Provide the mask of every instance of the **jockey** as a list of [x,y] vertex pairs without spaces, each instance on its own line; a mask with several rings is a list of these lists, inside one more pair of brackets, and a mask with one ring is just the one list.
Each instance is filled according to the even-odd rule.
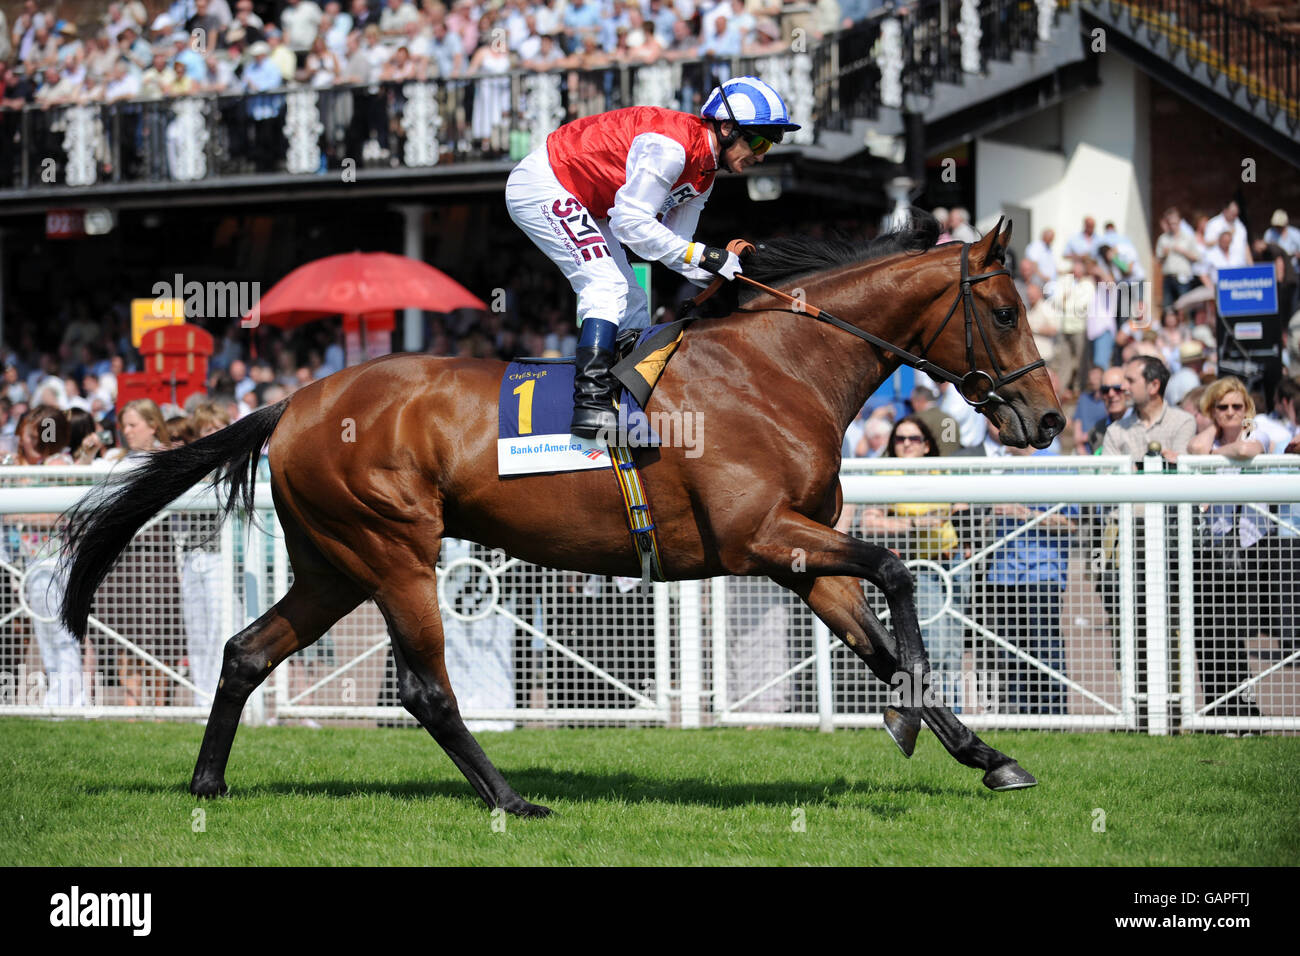
[[574,121],[559,128],[513,169],[505,190],[510,217],[565,274],[578,297],[580,337],[575,360],[575,405],[571,431],[576,437],[613,439],[619,424],[613,407],[617,384],[612,373],[615,339],[620,330],[648,326],[648,304],[622,249],[624,244],[643,259],[662,262],[699,286],[718,276],[731,280],[742,270],[736,254],[691,239],[719,168],[738,173],[759,162],[772,145],[800,126],[791,123],[785,104],[775,89],[756,77],[736,77],[713,90],[698,116],[656,107],[629,107]]

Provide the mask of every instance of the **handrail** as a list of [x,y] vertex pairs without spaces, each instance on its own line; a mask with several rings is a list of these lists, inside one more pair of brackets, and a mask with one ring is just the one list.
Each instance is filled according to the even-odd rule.
[[1180,51],[1187,61],[1204,69],[1211,82],[1223,77],[1233,93],[1243,89],[1250,104],[1263,103],[1272,119],[1281,111],[1293,133],[1300,131],[1300,34],[1287,35],[1280,22],[1270,23],[1260,11],[1219,0],[1080,0],[1081,9],[1106,13],[1113,21],[1124,13],[1136,36],[1143,32],[1149,40],[1163,39],[1172,50]]

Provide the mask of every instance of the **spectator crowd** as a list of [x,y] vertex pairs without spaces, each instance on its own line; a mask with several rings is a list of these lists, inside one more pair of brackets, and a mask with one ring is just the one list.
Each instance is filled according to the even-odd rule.
[[[628,105],[612,67],[780,52],[895,7],[880,0],[445,0],[276,0],[175,0],[170,6],[148,8],[139,0],[114,1],[94,23],[59,16],[56,4],[25,0],[8,27],[0,14],[0,143],[18,143],[21,134],[41,155],[58,157],[64,150],[64,120],[46,108],[80,104],[111,104],[113,120],[92,136],[101,170],[130,179],[186,178],[188,149],[206,149],[221,175],[286,168],[286,90],[321,90],[322,169],[342,168],[345,158],[366,166],[401,164],[414,129],[422,131],[414,154],[431,161],[424,130],[435,129],[440,158],[522,155],[526,151],[522,108],[528,100],[508,75],[513,71],[567,71],[561,107],[567,119]],[[217,97],[203,122],[218,133],[205,139],[159,103],[203,94]],[[683,109],[694,112],[714,81],[701,66],[697,75],[665,92]],[[408,81],[440,80],[433,118],[424,106],[407,118]],[[18,177],[17,160],[0,162],[0,187]],[[35,107],[39,118],[20,124],[18,110]]]
[[0,45],[0,105],[9,108],[217,93],[259,92],[297,84],[312,87],[495,74],[510,70],[593,69],[617,63],[761,53],[785,47],[796,29],[812,39],[861,19],[886,5],[877,0],[460,0],[413,3],[408,0],[289,0],[274,4],[238,0],[180,0],[151,13],[140,0],[110,3],[99,22],[79,24],[56,14],[54,5],[25,0]]
[[[1028,321],[1063,407],[1072,412],[1069,429],[1045,450],[1002,446],[995,426],[964,402],[953,386],[902,367],[867,403],[846,434],[842,454],[847,457],[1112,455],[1128,457],[1139,469],[1152,453],[1170,466],[1182,455],[1220,454],[1241,462],[1262,454],[1300,454],[1300,317],[1296,281],[1300,235],[1283,209],[1273,211],[1268,227],[1251,240],[1236,203],[1228,202],[1216,216],[1195,215],[1190,223],[1173,207],[1164,213],[1152,257],[1159,278],[1149,282],[1136,247],[1108,221],[1099,232],[1094,216],[1063,242],[1047,227],[1012,267]],[[952,631],[956,615],[969,615],[1033,659],[980,642],[980,673],[994,675],[992,697],[981,691],[985,706],[1012,713],[1064,714],[1067,668],[1061,604],[1071,582],[1071,552],[1094,555],[1092,563],[1075,562],[1074,573],[1088,573],[1117,634],[1119,625],[1117,527],[1114,509],[1001,505],[985,510],[961,504],[846,508],[839,527],[876,540],[917,564],[917,600],[927,647],[950,703],[969,706],[974,689],[959,682],[962,639]],[[1285,505],[1208,505],[1196,508],[1194,566],[1181,569],[1171,547],[1165,581],[1191,574],[1197,601],[1196,671],[1208,717],[1260,717],[1249,656],[1291,655],[1296,649],[1300,545],[1296,507]],[[1220,341],[1214,290],[1219,270],[1251,264],[1273,266],[1278,288],[1278,314],[1263,318],[1281,323],[1284,367],[1280,377],[1256,376],[1248,383],[1218,366]],[[1146,628],[1144,523],[1139,517],[1134,545],[1135,629],[1138,660],[1145,659]],[[945,240],[977,238],[965,209],[936,209]]]

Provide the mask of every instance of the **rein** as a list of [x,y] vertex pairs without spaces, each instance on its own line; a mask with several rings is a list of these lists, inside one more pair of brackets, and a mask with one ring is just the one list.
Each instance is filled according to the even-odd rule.
[[[977,409],[989,404],[1006,404],[997,389],[1047,364],[1042,358],[1010,373],[1002,372],[993,353],[984,324],[974,304],[972,285],[983,280],[1010,274],[1006,268],[972,277],[969,273],[969,243],[963,243],[961,257],[961,278],[959,291],[938,329],[918,355],[851,324],[826,311],[739,273],[737,278],[762,291],[792,305],[790,309],[738,309],[746,312],[777,311],[804,314],[836,327],[896,356],[904,363],[930,376],[954,384],[963,399]],[[925,356],[949,323],[959,304],[963,306],[967,358],[970,368],[964,375],[958,376],[930,362]],[[976,367],[973,330],[977,329],[989,356],[996,378]],[[754,249],[752,244],[735,239],[727,248],[737,253]],[[718,279],[706,292],[695,298],[697,304],[705,300],[724,280]]]

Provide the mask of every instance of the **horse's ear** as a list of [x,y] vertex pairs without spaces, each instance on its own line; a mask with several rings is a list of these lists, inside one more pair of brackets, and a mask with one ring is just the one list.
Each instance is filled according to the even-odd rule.
[[1001,216],[994,228],[977,241],[971,251],[971,261],[981,270],[994,261],[1001,261],[1001,257],[1005,250],[1005,246],[1001,246],[999,234],[1004,220]]
[[1013,221],[1007,218],[1005,226],[1001,231],[997,244],[1001,247],[1002,253],[999,258],[1004,260],[1006,251],[1010,248]]

